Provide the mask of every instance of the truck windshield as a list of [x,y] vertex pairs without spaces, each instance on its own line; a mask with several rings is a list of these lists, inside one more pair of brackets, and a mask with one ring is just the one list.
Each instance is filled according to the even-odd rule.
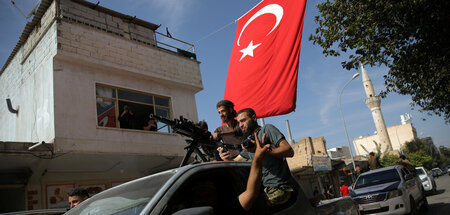
[[416,169],[417,174],[421,175],[425,175],[425,173],[421,168],[417,168],[419,169]]
[[96,214],[109,215],[114,214],[119,215],[126,215],[139,214],[146,205],[163,185],[175,174],[175,171],[168,171],[150,176],[126,183],[102,192],[95,195],[79,205],[68,211],[66,214],[94,215]]
[[397,171],[394,169],[390,169],[385,171],[373,173],[374,174],[361,175],[358,179],[355,185],[355,189],[381,184],[392,182],[399,181],[401,180],[399,175]]

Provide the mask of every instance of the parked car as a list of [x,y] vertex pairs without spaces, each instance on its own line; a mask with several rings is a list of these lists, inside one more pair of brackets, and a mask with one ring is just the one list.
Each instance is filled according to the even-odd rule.
[[[206,162],[197,164],[192,164],[148,176],[111,188],[96,195],[83,202],[66,213],[68,215],[79,214],[83,215],[90,214],[100,214],[104,215],[113,214],[127,215],[132,214],[160,215],[179,214],[212,214],[221,212],[213,209],[221,208],[231,199],[235,198],[245,190],[250,168],[250,162]],[[354,201],[350,198],[340,198],[314,208],[298,184],[293,179],[294,193],[289,201],[281,207],[267,208],[264,198],[259,198],[255,203],[250,212],[254,214],[325,214],[358,214],[358,209]],[[197,204],[201,200],[205,202],[205,198],[209,203]]]
[[423,188],[425,192],[430,192],[434,194],[436,193],[437,186],[433,176],[432,175],[428,170],[423,167],[416,167],[416,171],[422,183]]
[[431,170],[433,177],[437,178],[443,174],[441,169],[437,168],[434,168]]
[[441,169],[442,173],[442,175],[444,175],[448,173],[448,169],[449,168],[445,167]]
[[358,177],[353,190],[350,195],[359,205],[359,207],[361,214],[406,214],[413,213],[422,207],[427,209],[428,205],[427,200],[423,192],[423,188],[418,177],[413,175],[407,168],[401,165],[396,165],[370,171],[362,174]]

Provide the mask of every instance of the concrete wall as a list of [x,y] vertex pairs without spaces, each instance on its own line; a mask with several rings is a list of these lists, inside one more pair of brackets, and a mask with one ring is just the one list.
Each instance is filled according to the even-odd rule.
[[175,117],[182,115],[187,118],[196,121],[198,117],[196,109],[195,93],[202,89],[201,77],[198,62],[179,56],[175,54],[152,46],[148,46],[114,35],[79,24],[63,21],[58,24],[58,54],[55,58],[54,67],[55,97],[55,119],[57,143],[57,152],[77,151],[82,152],[122,152],[142,154],[174,155],[181,156],[185,145],[183,138],[172,134],[155,134],[151,132],[133,131],[110,128],[97,128],[95,89],[96,83],[98,83],[170,97],[172,102],[172,110]]
[[[410,122],[406,124],[392,126],[387,128],[388,133],[394,152],[395,150],[400,151],[402,148],[404,143],[412,140],[417,137],[415,129]],[[354,138],[353,141],[354,146],[357,155],[365,155],[369,154],[360,146],[362,145],[370,152],[377,152],[376,147],[373,141],[380,143],[378,135],[371,135],[369,136]],[[386,150],[383,146],[382,151]]]
[[332,148],[328,150],[327,150],[329,157],[333,159],[334,158],[351,158],[351,154],[349,148],[350,147],[345,146],[342,146],[338,147]]
[[288,163],[290,168],[293,172],[297,171],[305,166],[312,166],[312,156],[328,156],[326,150],[326,145],[324,137],[313,138],[308,137],[298,140],[295,144],[291,145],[294,151],[294,156],[291,158],[287,158]]
[[[43,17],[40,25],[33,30],[28,39],[16,54],[13,59],[0,76],[0,97],[3,101],[4,105],[0,105],[0,140],[5,141],[28,142],[53,142],[54,136],[54,119],[53,80],[53,57],[56,53],[57,48],[56,39],[57,25],[53,18],[55,13],[55,3],[53,3]],[[14,109],[19,109],[18,115],[9,112],[5,102],[5,98],[10,98]]]
[[156,45],[155,38],[153,30],[133,23],[132,20],[125,20],[107,13],[99,11],[69,0],[61,0],[61,17],[67,20],[84,25],[92,27],[105,32],[123,37],[136,41],[150,45]]

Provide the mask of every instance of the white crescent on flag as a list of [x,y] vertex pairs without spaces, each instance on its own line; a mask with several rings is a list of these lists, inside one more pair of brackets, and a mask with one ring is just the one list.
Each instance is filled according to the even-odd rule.
[[253,15],[245,24],[241,31],[237,41],[237,45],[240,46],[240,39],[242,35],[242,34],[248,25],[254,20],[260,16],[264,14],[270,13],[275,15],[276,17],[276,22],[274,26],[271,30],[266,36],[270,34],[279,24],[283,16],[283,9],[280,5],[276,4],[271,4],[264,7]]
[[236,32],[228,68],[224,98],[233,102],[237,111],[246,108],[254,109],[258,118],[286,114],[294,111],[296,106],[297,84],[302,31],[305,12],[306,0],[263,0],[238,19]]

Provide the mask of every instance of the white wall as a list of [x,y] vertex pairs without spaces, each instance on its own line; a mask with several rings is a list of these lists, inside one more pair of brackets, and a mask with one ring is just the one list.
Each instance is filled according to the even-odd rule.
[[183,156],[185,143],[183,138],[178,135],[109,128],[97,128],[96,101],[95,87],[97,83],[164,96],[171,97],[173,117],[183,116],[194,121],[198,120],[197,110],[195,100],[195,93],[202,89],[200,72],[198,62],[191,60],[152,46],[145,45],[78,24],[63,22],[59,23],[58,52],[54,62],[55,104],[56,152],[63,152],[121,153],[150,154],[169,156]]
[[[56,23],[53,23],[40,41],[27,57],[22,55],[26,52],[23,47],[18,51],[14,58],[5,70],[0,76],[0,97],[2,101],[0,107],[0,141],[6,141],[29,142],[52,142],[55,135],[54,127],[53,88],[53,57],[56,53]],[[9,112],[5,101],[7,98],[11,99],[12,104],[15,109],[19,108],[18,115]],[[28,40],[36,40],[33,33]]]

